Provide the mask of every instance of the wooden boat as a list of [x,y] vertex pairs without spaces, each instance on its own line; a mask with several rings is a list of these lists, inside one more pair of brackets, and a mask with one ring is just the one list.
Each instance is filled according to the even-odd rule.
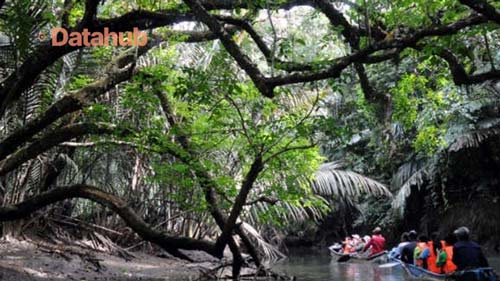
[[372,255],[368,256],[356,253],[352,253],[348,255],[343,253],[340,251],[334,250],[333,248],[329,248],[331,256],[334,257],[338,257],[340,262],[341,257],[346,259],[342,261],[345,261],[350,260],[360,262],[374,262],[383,261],[385,262],[387,258],[387,251],[385,251]]
[[390,261],[395,262],[399,262],[409,276],[415,279],[424,280],[434,281],[437,280],[446,280],[446,274],[439,274],[429,271],[425,269],[411,264],[407,264],[398,259],[392,258],[390,258]]
[[465,277],[465,275],[473,275],[482,276],[482,278],[477,277],[477,280],[485,280],[498,281],[498,278],[494,272],[492,268],[480,268],[468,271],[463,271],[447,275],[448,274],[439,274],[429,271],[425,269],[411,264],[407,264],[398,259],[393,258],[389,258],[389,262],[399,262],[406,272],[412,279],[433,281],[444,280],[475,280],[474,277]]

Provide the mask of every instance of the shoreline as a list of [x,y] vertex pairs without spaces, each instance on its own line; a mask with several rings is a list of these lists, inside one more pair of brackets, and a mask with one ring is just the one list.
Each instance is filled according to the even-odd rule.
[[[5,281],[30,280],[42,281],[55,280],[137,280],[147,281],[168,280],[203,280],[203,274],[220,265],[220,261],[201,252],[193,251],[186,252],[195,262],[189,262],[165,255],[160,257],[141,252],[133,252],[133,257],[127,258],[81,247],[79,251],[69,250],[64,245],[52,244],[44,244],[51,247],[41,247],[32,241],[12,239],[2,239],[0,243],[0,280]],[[73,245],[70,249],[76,249]]]

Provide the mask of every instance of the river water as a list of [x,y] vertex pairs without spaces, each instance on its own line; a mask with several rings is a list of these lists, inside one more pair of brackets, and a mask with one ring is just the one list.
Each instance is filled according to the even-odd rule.
[[[288,258],[273,267],[276,271],[295,276],[300,281],[392,281],[402,281],[410,280],[400,266],[396,266],[391,268],[379,268],[379,264],[361,263],[336,263],[337,258],[331,258],[326,251],[320,253],[310,250],[302,250],[290,253]],[[496,272],[500,273],[500,257],[488,258],[491,266],[495,268]]]

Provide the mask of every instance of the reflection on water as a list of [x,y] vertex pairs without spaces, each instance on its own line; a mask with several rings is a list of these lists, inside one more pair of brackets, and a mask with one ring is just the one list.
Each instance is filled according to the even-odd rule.
[[[365,263],[361,264],[351,263],[339,264],[333,258],[330,264],[330,272],[329,276],[323,276],[322,278],[316,280],[344,280],[363,281],[368,280],[379,281],[386,280],[388,281],[405,280],[405,276],[403,271],[398,268],[379,268],[377,264]],[[311,280],[306,278],[300,278],[300,280]]]
[[[288,259],[278,264],[274,267],[276,271],[295,276],[301,281],[352,281],[403,281],[410,280],[402,268],[398,266],[391,268],[379,268],[379,264],[365,263],[337,263],[336,258],[332,258],[326,253],[319,253],[309,250],[291,253]],[[497,272],[500,272],[500,258],[489,258],[491,266],[495,268]]]

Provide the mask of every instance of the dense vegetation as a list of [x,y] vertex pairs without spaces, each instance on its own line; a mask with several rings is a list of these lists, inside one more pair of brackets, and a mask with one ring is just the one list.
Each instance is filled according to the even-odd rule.
[[[131,245],[138,239],[149,241],[175,256],[190,259],[181,250],[202,250],[220,259],[228,245],[233,257],[233,277],[237,279],[245,262],[241,249],[261,268],[263,259],[282,255],[272,244],[277,245],[282,235],[325,227],[340,235],[358,225],[369,226],[379,224],[396,231],[410,227],[428,231],[445,231],[465,222],[480,230],[484,240],[500,234],[499,220],[499,156],[500,113],[498,105],[500,70],[499,36],[500,3],[486,0],[386,1],[348,1],[308,0],[276,1],[218,0],[154,1],[75,0],[39,1],[0,1],[1,84],[0,89],[0,215],[3,236],[27,234],[49,237],[93,235],[103,242],[102,233],[120,245]],[[99,31],[126,32],[137,28],[147,31],[148,43],[140,47],[118,47],[52,46],[49,36],[52,27],[63,27],[70,31]],[[71,232],[67,222],[87,222],[88,234]]]

